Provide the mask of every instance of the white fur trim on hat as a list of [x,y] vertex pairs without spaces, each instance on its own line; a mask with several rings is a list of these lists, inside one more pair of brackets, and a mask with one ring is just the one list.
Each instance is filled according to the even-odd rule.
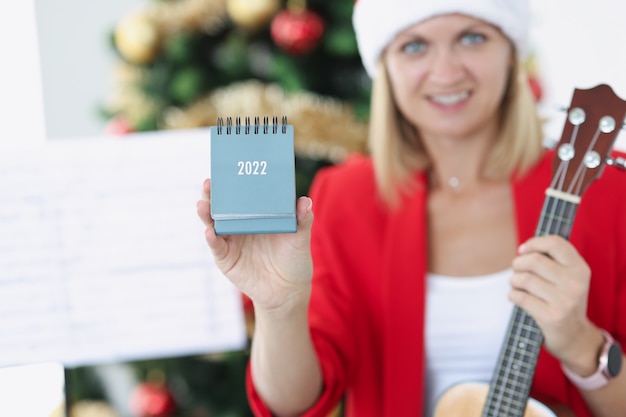
[[486,21],[500,28],[514,43],[520,56],[525,56],[528,48],[528,32],[530,16],[530,9],[528,0],[358,0],[354,7],[353,24],[363,65],[371,78],[375,75],[377,62],[382,52],[389,42],[401,31],[420,21],[442,14],[457,13],[466,14]]

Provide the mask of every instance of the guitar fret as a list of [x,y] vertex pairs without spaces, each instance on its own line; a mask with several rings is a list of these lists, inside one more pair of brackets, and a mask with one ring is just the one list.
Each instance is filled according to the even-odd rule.
[[[532,359],[535,357],[534,353],[523,353],[516,351],[512,353],[515,357],[510,360],[503,362],[507,369],[520,369],[524,366],[528,366],[529,363],[532,363]],[[505,352],[506,354],[510,352]]]
[[[499,412],[493,415],[499,417],[505,415],[509,417],[515,416],[514,412],[518,412],[520,416],[522,416],[526,407],[526,399],[523,397],[516,398],[508,396],[510,397],[502,397],[500,402],[495,404],[490,405],[486,410],[493,412]],[[517,393],[513,391],[510,391],[511,394],[517,396]]]
[[496,401],[491,401],[488,408],[498,409],[507,404],[511,404],[517,402],[521,404],[525,404],[529,390],[525,388],[529,383],[524,383],[521,388],[515,384],[507,384],[494,391],[494,397]]
[[[508,366],[507,369],[511,369],[511,370],[516,372],[525,371],[525,372],[532,371],[532,365],[528,364],[527,362],[523,362],[515,361]],[[524,357],[528,357],[529,359],[533,359],[531,355],[528,355]]]
[[[507,382],[504,382],[498,386],[498,392],[501,393],[515,394],[517,395],[519,388],[517,383],[518,381],[509,382],[511,381]],[[523,376],[526,378],[526,375]]]
[[509,404],[520,408],[524,408],[526,405],[526,401],[522,399],[515,399],[516,394],[515,391],[511,390],[507,390],[511,395],[515,395],[512,397],[507,397],[505,401]]
[[561,214],[546,214],[546,218],[551,220],[555,220],[563,224],[567,224],[568,225],[572,223],[563,215]]
[[517,405],[520,409],[524,409],[527,399],[528,392],[522,392],[516,387],[512,387],[510,388],[503,388],[498,391],[499,397],[499,401],[495,403],[492,403],[492,408],[500,408],[505,405],[510,405],[508,406]]
[[525,340],[521,340],[515,341],[515,345],[507,344],[505,347],[507,353],[520,352],[529,352],[533,353],[537,350],[540,349],[540,345],[532,339],[528,338],[530,339]]
[[[519,370],[511,369],[507,376],[508,378],[499,382],[501,383],[496,385],[504,387],[503,389],[509,388],[517,390],[524,389],[525,385],[533,379],[527,372],[520,372]],[[517,377],[518,379],[511,380],[511,377]],[[506,375],[500,374],[503,378]]]
[[526,384],[531,379],[527,372],[517,370],[512,368],[509,373],[509,378],[514,377],[519,378],[514,380],[505,382],[503,380],[500,385],[504,387],[509,387],[512,389],[518,389]]
[[[536,236],[544,236],[550,234],[556,234],[568,238],[571,231],[575,213],[578,204],[571,201],[564,200],[557,197],[549,195],[545,201],[541,219],[536,232]],[[560,195],[558,193],[554,195]]]

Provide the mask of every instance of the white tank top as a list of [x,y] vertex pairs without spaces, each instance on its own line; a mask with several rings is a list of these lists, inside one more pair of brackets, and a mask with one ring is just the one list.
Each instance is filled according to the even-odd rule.
[[513,305],[508,299],[512,269],[484,276],[462,277],[452,277],[433,274],[427,274],[427,289],[425,329],[426,368],[425,417],[431,417],[438,397],[447,389],[454,384],[465,381],[482,381],[488,383],[492,376],[512,311]]

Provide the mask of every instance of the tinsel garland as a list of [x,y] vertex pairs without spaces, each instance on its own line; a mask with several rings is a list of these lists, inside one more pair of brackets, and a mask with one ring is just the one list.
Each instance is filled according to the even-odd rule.
[[307,92],[287,93],[279,86],[274,84],[265,84],[255,80],[250,80],[217,89],[186,108],[168,108],[164,115],[162,129],[186,129],[214,125],[218,117],[249,118],[269,116],[270,120],[274,116],[286,116],[289,124],[293,124],[295,132],[295,153],[311,158],[324,159],[334,162],[340,161],[352,152],[367,153],[367,123],[357,119],[351,107],[335,99]]
[[195,30],[201,31],[207,33],[211,33],[220,28],[227,19],[226,10],[226,0],[179,0],[177,1],[162,1],[152,5],[143,11],[159,28],[160,31],[164,36],[184,30],[190,31]]
[[[112,90],[104,106],[108,113],[121,116],[131,126],[136,127],[157,115],[157,129],[182,129],[203,127],[214,125],[218,117],[242,117],[287,116],[289,123],[295,126],[295,152],[305,157],[328,160],[334,162],[340,161],[351,152],[367,153],[366,143],[367,129],[366,123],[357,119],[351,107],[334,98],[324,97],[308,92],[286,93],[277,85],[268,85],[254,80],[242,82],[216,89],[187,106],[163,109],[164,102],[154,97],[148,97],[142,90],[142,81],[146,79],[149,69],[129,62],[120,62],[115,69]],[[125,26],[118,27],[118,34],[123,35],[130,32],[131,40],[136,40],[137,34],[132,32],[148,25],[158,33],[157,43],[131,44],[128,51],[145,63],[153,58],[162,40],[180,31],[202,31],[208,33],[219,30],[228,19],[225,0],[180,0],[159,2],[128,16],[138,19]]]

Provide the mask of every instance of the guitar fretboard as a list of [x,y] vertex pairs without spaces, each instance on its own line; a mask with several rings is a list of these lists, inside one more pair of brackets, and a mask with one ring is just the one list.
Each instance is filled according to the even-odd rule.
[[[523,417],[534,375],[536,365],[543,340],[542,332],[532,317],[522,309],[515,305],[502,349],[500,353],[483,413],[483,417],[497,417],[505,415],[509,417]],[[535,235],[540,236],[551,234],[556,234],[568,239],[570,235],[573,222],[578,205],[575,199],[568,201],[567,196],[562,194],[558,197],[553,196],[548,192]]]

